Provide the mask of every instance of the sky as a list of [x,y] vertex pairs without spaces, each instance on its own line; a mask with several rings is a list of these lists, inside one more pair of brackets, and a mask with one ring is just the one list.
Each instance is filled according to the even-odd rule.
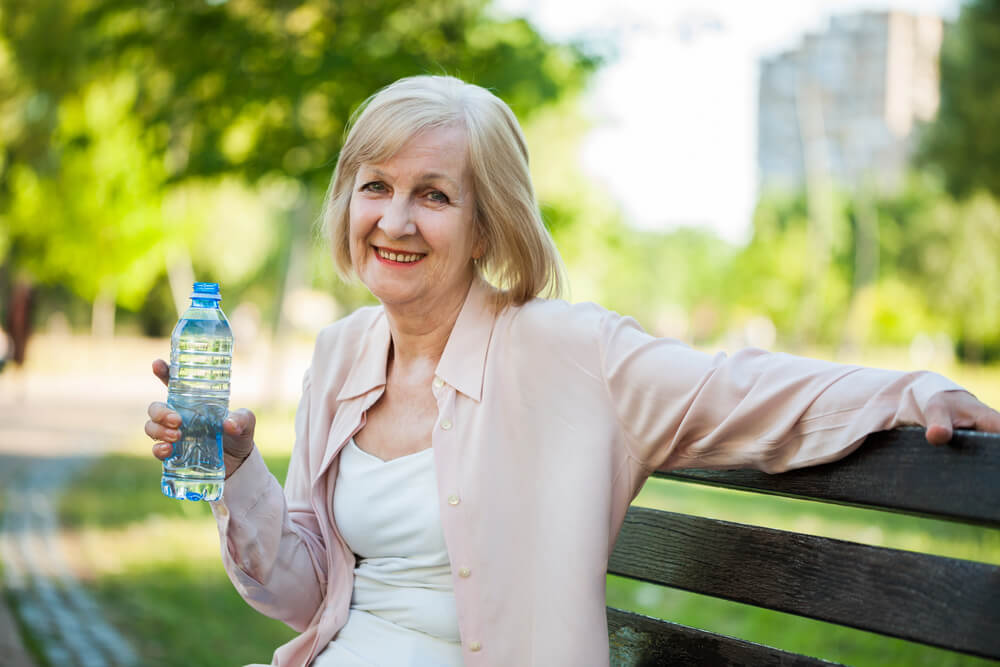
[[823,31],[831,15],[891,9],[956,18],[961,0],[787,0],[674,2],[666,0],[495,0],[502,12],[527,17],[545,36],[560,40],[595,37],[614,45],[615,56],[597,74],[585,98],[585,108],[594,125],[582,144],[580,158],[587,174],[610,191],[633,226],[650,229],[668,229],[682,224],[709,227],[724,239],[738,243],[748,240],[757,191],[756,148],[757,65],[760,59],[797,46],[805,33]]

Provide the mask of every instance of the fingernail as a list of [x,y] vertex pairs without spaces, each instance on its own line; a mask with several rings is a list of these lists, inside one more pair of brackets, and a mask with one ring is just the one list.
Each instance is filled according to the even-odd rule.
[[230,418],[226,420],[230,425],[230,427],[238,433],[239,433],[243,432],[234,420]]
[[181,420],[179,416],[175,415],[171,415],[166,419],[167,425],[173,427],[177,427],[181,425]]
[[173,442],[179,439],[180,435],[179,431],[175,430],[176,429],[171,429],[166,432],[166,439],[171,442]]

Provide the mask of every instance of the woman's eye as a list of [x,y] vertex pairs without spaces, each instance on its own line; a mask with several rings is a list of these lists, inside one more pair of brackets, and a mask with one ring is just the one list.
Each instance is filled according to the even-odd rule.
[[428,193],[428,198],[437,203],[447,204],[451,201],[445,194],[439,191],[435,190]]
[[380,182],[370,182],[364,184],[361,188],[362,191],[367,191],[371,192],[380,193],[384,192],[386,189],[384,184]]

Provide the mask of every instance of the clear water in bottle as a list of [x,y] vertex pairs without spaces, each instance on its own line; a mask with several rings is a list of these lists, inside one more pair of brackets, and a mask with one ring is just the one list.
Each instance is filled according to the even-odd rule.
[[169,497],[191,500],[218,500],[222,494],[225,472],[222,445],[222,425],[228,411],[233,338],[229,322],[220,307],[219,286],[215,283],[195,283],[190,307],[181,317],[172,333],[170,373],[167,404],[182,416],[181,437],[174,445],[174,454],[163,463],[162,492]]

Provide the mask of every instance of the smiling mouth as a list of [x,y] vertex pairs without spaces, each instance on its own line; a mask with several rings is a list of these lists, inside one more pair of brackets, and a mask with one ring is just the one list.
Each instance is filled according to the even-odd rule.
[[423,258],[426,254],[400,252],[382,248],[377,246],[373,248],[380,259],[387,260],[398,263],[407,264],[416,262]]

